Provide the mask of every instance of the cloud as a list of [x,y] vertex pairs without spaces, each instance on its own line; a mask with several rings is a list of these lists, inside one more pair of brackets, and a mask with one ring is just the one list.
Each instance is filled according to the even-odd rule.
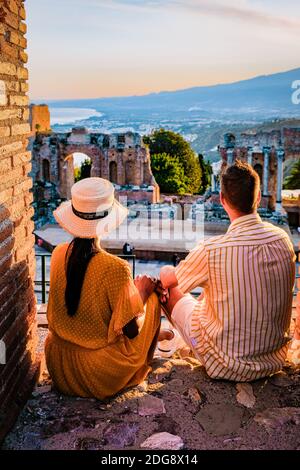
[[180,0],[90,0],[91,4],[115,10],[123,10],[135,12],[143,12],[147,11],[152,12],[163,9],[170,12],[170,9],[191,11],[197,14],[229,19],[237,19],[244,22],[263,26],[283,29],[287,31],[300,33],[300,18],[293,18],[286,16],[276,15],[269,13],[269,11],[252,7],[249,4],[249,0]]
[[[287,17],[273,15],[264,10],[253,9],[248,7],[246,2],[231,2],[202,0],[195,1],[189,0],[174,0],[173,3],[182,8],[189,9],[202,14],[218,16],[222,16],[228,18],[238,19],[242,21],[255,23],[260,25],[293,30],[297,29],[297,32],[300,32],[300,19],[294,19]],[[242,7],[238,5],[242,3]]]

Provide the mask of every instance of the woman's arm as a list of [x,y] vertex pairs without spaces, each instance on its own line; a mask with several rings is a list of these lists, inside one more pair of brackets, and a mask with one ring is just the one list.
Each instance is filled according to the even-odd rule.
[[[156,284],[154,280],[150,276],[144,275],[142,276],[137,276],[134,281],[134,283],[139,293],[143,303],[145,305],[147,301],[150,296],[154,291]],[[140,319],[135,318],[128,323],[123,329],[123,334],[130,339],[134,339],[139,333],[142,327],[144,322],[143,323],[144,317],[138,318]]]

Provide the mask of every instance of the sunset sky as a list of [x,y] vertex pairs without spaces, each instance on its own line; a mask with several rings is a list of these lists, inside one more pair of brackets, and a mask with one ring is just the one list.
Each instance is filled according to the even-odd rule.
[[246,78],[300,67],[300,0],[95,0],[27,0],[29,70],[30,74],[30,97],[34,99],[89,98],[141,94],[165,90],[170,90],[235,81]]

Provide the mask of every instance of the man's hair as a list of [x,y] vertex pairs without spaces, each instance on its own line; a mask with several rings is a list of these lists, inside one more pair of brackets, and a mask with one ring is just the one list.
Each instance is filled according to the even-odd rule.
[[257,198],[260,186],[260,178],[257,172],[248,163],[236,160],[234,164],[228,166],[222,171],[221,178],[221,191],[228,204],[233,208],[244,214],[251,214],[256,208]]

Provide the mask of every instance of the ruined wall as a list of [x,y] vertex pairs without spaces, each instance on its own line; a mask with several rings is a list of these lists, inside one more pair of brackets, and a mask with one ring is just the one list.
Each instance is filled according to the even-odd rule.
[[31,219],[33,212],[31,205],[32,197],[29,191],[32,186],[32,182],[28,175],[31,168],[31,154],[27,151],[28,135],[30,131],[28,100],[27,94],[28,86],[27,82],[28,72],[24,65],[27,61],[25,32],[26,32],[24,1],[19,0],[1,0],[0,5],[0,204],[0,338],[1,342],[0,373],[0,440],[11,425],[28,393],[37,373],[35,350],[36,343],[35,302],[33,283],[35,266],[33,249],[34,239],[32,234],[33,226]]
[[30,120],[31,128],[32,132],[46,132],[50,130],[50,114],[49,109],[47,105],[41,104],[43,105],[31,105],[30,108]]
[[[269,167],[268,190],[269,196],[263,196],[263,178],[264,156],[262,153],[257,153],[253,152],[252,161],[252,165],[259,175],[261,180],[261,189],[262,197],[260,207],[273,210],[275,209],[276,201],[277,175],[277,158],[274,149],[270,153]],[[235,148],[233,151],[233,162],[237,159],[247,162],[248,156],[247,152],[247,148],[243,147],[241,148]],[[220,148],[220,154],[223,161],[223,165],[227,165],[227,150],[224,148]]]
[[[102,177],[111,181],[120,187],[130,185],[135,187],[134,200],[145,200],[151,202],[159,202],[159,190],[151,170],[149,149],[144,146],[141,136],[136,133],[112,134],[90,133],[84,128],[74,128],[70,133],[37,133],[31,142],[32,150],[32,174],[34,181],[45,181],[43,169],[46,160],[50,169],[49,181],[57,186],[60,196],[67,199],[71,198],[71,187],[74,181],[73,154],[77,152],[85,154],[92,160],[91,176]],[[156,190],[148,193],[142,187],[139,195],[137,192],[137,187],[153,186]],[[129,190],[127,197],[131,196],[130,188],[124,188]]]

